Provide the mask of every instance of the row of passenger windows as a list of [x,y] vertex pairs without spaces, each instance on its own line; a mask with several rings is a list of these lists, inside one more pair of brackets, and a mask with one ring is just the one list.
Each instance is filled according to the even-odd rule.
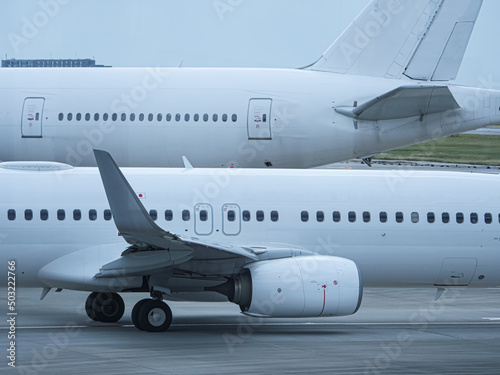
[[[441,222],[446,224],[454,221],[459,224],[463,224],[467,220],[469,220],[471,224],[478,224],[480,220],[480,215],[477,213],[471,213],[467,219],[465,213],[459,212],[453,215],[447,212],[440,213],[428,212],[423,220],[418,212],[411,212],[409,219],[413,223],[418,223],[422,220],[432,224],[440,220]],[[405,214],[402,212],[396,212],[394,216],[395,223],[403,223],[405,220]],[[347,218],[348,222],[353,223],[358,220],[356,211],[351,211],[347,213]],[[380,212],[378,215],[379,222],[384,223],[389,222],[389,216],[387,212]],[[372,221],[372,214],[366,211],[362,213],[361,218],[364,223],[368,223]],[[342,221],[342,214],[338,211],[334,211],[332,214],[332,218],[333,222],[338,223]],[[482,218],[485,224],[493,224],[493,215],[490,213],[485,213]],[[325,213],[322,211],[316,211],[316,222],[325,222]],[[302,222],[308,222],[310,219],[310,215],[308,211],[301,211],[301,218]],[[500,215],[499,213],[498,218],[500,224]]]
[[[237,215],[235,210],[229,210],[225,213],[227,221],[232,222],[237,221]],[[84,214],[79,208],[72,211],[72,216],[73,220],[77,221],[81,220]],[[56,217],[60,222],[67,218],[66,210],[60,209],[55,212]],[[45,221],[49,219],[49,210],[45,209],[41,209],[39,212],[39,216],[40,220]],[[98,212],[94,209],[90,209],[88,212],[88,218],[90,221],[94,221],[98,219]],[[33,220],[35,213],[30,209],[26,209],[24,212],[24,219],[28,221]],[[201,210],[199,213],[199,217],[200,221],[205,222],[209,220],[209,214],[207,210]],[[187,222],[191,220],[191,214],[190,210],[182,210],[181,215],[182,220]],[[13,221],[17,219],[17,212],[13,209],[9,209],[7,212],[7,216],[8,220]],[[173,221],[174,215],[172,210],[165,210],[164,215],[165,221]],[[264,221],[265,217],[265,212],[260,210],[255,213],[256,220],[260,222]],[[246,222],[250,221],[252,216],[249,210],[245,210],[242,214],[242,219]],[[112,215],[111,210],[107,209],[103,211],[103,216],[104,220],[108,221],[112,219]],[[149,216],[155,221],[159,219],[158,211],[153,209],[149,211]],[[272,211],[270,214],[270,219],[274,222],[278,221],[279,217],[278,211]]]
[[134,113],[129,114],[123,113],[120,114],[114,113],[110,115],[107,113],[102,114],[96,113],[93,116],[89,113],[84,114],[80,113],[76,113],[74,117],[72,113],[65,114],[60,112],[58,118],[60,122],[66,118],[67,121],[71,121],[74,119],[77,121],[91,121],[92,117],[95,122],[99,121],[102,117],[102,120],[107,122],[110,118],[113,121],[121,120],[122,122],[129,121],[131,122],[138,121],[142,122],[146,120],[150,122],[155,121],[160,122],[164,120],[171,123],[172,121],[179,122],[183,121],[188,122],[192,119],[195,123],[200,121],[207,122],[209,121],[218,122],[220,118],[221,122],[228,122],[229,118],[233,122],[237,122],[238,118],[237,114],[233,114],[230,116],[226,114],[219,115],[215,114],[210,115],[205,113],[204,115],[196,114],[192,115],[188,114],[183,115],[179,113],[175,114],[168,113],[167,115],[150,113],[147,115],[141,113],[137,115]]
[[[430,224],[440,221],[446,224],[454,221],[459,224],[464,224],[466,220],[472,224],[478,224],[482,219],[485,224],[493,224],[493,215],[490,213],[486,213],[480,217],[479,213],[470,213],[467,218],[464,213],[460,212],[453,215],[447,212],[439,214],[432,212],[428,212],[423,220]],[[79,221],[88,213],[84,213],[79,209],[72,210],[72,220]],[[233,222],[237,220],[237,213],[233,210],[229,210],[225,212],[227,222]],[[354,210],[347,213],[347,221],[354,224],[358,219],[358,215]],[[57,220],[62,221],[66,219],[67,215],[65,209],[60,209],[55,212]],[[372,214],[366,211],[362,213],[360,220],[365,223],[372,222]],[[413,223],[419,223],[421,219],[419,212],[412,212],[409,216],[409,220]],[[397,211],[394,215],[394,222],[401,223],[405,222],[405,214]],[[323,222],[327,219],[324,211],[317,211],[314,219],[318,222]],[[385,223],[389,221],[389,216],[387,212],[380,212],[378,215],[378,222]],[[45,209],[40,209],[39,214],[40,220],[45,221],[49,219],[49,210]],[[28,221],[33,220],[35,214],[30,208],[24,211],[24,219]],[[263,222],[266,215],[264,211],[260,210],[255,212],[255,220],[259,222]],[[98,212],[94,209],[90,209],[87,216],[90,221],[94,221],[98,219]],[[342,221],[342,214],[338,211],[334,211],[331,216],[333,222],[338,223]],[[199,220],[205,222],[209,220],[209,213],[206,209],[199,212]],[[13,209],[8,209],[7,214],[8,220],[13,221],[17,219],[17,212]],[[242,219],[245,223],[251,221],[252,215],[250,211],[244,210],[242,213]],[[191,214],[190,210],[183,210],[181,213],[182,220],[186,222],[191,220]],[[307,222],[311,220],[309,211],[302,211],[300,216],[302,222]],[[172,210],[165,210],[164,215],[165,221],[173,221],[174,215]],[[107,209],[103,211],[102,218],[107,221],[112,220],[112,215],[111,210]],[[269,217],[272,222],[277,222],[279,219],[279,211],[271,211]],[[149,215],[154,221],[158,220],[159,215],[157,210],[150,210]],[[500,213],[497,220],[500,224]]]

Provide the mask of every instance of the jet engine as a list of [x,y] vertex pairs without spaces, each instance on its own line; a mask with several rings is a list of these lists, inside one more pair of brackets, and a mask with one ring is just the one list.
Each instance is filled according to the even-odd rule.
[[360,307],[363,289],[361,276],[357,266],[353,261],[343,258],[328,256],[306,256],[256,262],[246,265],[239,275],[218,286],[205,289],[226,295],[231,302],[238,304],[244,314],[262,317],[301,317],[342,316],[354,314]]

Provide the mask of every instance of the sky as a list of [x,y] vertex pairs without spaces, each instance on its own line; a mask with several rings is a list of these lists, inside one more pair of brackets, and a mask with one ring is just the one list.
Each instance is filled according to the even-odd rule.
[[[370,0],[17,0],[0,0],[0,53],[3,58],[95,58],[99,64],[123,67],[163,66],[206,67],[256,67],[289,68],[301,67],[316,61]],[[462,84],[500,89],[499,47],[495,41],[500,32],[500,24],[497,20],[500,10],[500,0],[485,0],[457,81]]]

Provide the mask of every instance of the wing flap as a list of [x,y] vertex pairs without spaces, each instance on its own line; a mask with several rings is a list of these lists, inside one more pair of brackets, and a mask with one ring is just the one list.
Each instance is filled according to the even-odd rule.
[[357,107],[340,107],[335,110],[341,114],[356,119],[370,121],[378,121],[412,117],[444,112],[450,110],[459,109],[460,107],[447,86],[403,86],[389,92],[364,103]]

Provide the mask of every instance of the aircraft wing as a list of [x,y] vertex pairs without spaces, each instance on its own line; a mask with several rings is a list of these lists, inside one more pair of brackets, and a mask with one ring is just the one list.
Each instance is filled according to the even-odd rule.
[[259,260],[258,256],[250,249],[226,244],[204,241],[194,238],[189,238],[176,235],[157,226],[116,164],[109,153],[104,151],[94,150],[96,160],[113,216],[114,221],[120,235],[131,245],[128,250],[123,253],[121,258],[104,266],[98,276],[105,277],[133,275],[164,268],[186,262],[192,259],[203,260],[212,260],[234,258],[247,258],[253,260]]
[[368,101],[356,107],[342,107],[336,108],[336,111],[341,114],[355,119],[371,121],[377,121],[413,117],[443,112],[460,108],[450,90],[447,86],[419,86],[411,85],[409,86],[403,86]]

